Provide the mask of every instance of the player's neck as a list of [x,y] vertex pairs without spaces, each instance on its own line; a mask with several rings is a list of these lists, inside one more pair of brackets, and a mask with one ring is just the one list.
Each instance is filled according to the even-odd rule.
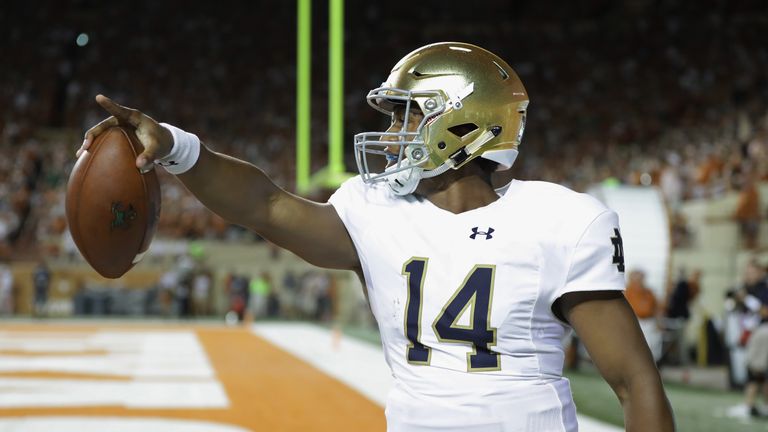
[[457,214],[476,209],[487,205],[497,200],[498,196],[489,182],[480,177],[472,175],[459,178],[451,182],[444,187],[431,190],[424,194],[425,198],[441,209]]

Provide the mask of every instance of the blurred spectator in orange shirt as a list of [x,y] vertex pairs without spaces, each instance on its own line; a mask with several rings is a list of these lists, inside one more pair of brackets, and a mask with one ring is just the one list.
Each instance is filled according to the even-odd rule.
[[646,287],[644,281],[645,275],[643,271],[639,270],[635,270],[629,273],[629,280],[626,289],[625,295],[636,316],[640,319],[655,318],[659,309],[659,304],[655,295],[650,289]]
[[695,179],[697,183],[707,186],[722,170],[724,163],[716,152],[712,151],[698,166]]
[[739,225],[740,234],[744,247],[751,250],[755,249],[757,245],[761,218],[759,196],[754,177],[751,173],[745,173],[743,184],[740,191],[737,206],[735,211],[733,217]]

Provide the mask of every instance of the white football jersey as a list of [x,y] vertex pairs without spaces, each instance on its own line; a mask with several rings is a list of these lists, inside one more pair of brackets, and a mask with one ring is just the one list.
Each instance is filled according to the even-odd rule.
[[498,191],[500,198],[492,204],[459,214],[450,213],[417,196],[395,197],[384,184],[365,185],[358,176],[345,182],[329,200],[339,214],[356,247],[363,271],[370,304],[379,326],[385,355],[395,380],[386,411],[389,432],[463,431],[522,432],[576,431],[578,426],[568,380],[562,377],[564,353],[561,341],[569,328],[552,313],[552,303],[568,291],[624,290],[623,253],[617,215],[594,198],[548,182],[514,181]]

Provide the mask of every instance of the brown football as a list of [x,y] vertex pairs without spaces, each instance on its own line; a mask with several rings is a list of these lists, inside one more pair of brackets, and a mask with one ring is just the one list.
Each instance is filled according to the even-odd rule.
[[160,213],[161,196],[158,178],[154,170],[141,174],[135,163],[137,156],[144,150],[133,129],[121,127],[112,127],[101,134],[94,140],[88,150],[81,154],[73,168],[67,185],[66,210],[69,228],[76,246],[89,264],[101,275],[108,278],[119,278],[139,262],[148,249],[155,232]]

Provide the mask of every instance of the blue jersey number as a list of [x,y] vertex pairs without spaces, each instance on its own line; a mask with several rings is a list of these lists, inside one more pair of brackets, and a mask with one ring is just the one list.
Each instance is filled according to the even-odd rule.
[[403,267],[403,274],[407,276],[408,286],[408,299],[406,304],[405,325],[404,325],[406,337],[410,342],[407,349],[407,359],[409,363],[428,365],[431,357],[431,349],[423,345],[419,340],[421,336],[421,328],[420,324],[422,308],[421,309],[424,277],[426,271],[428,259],[415,257],[405,263]]
[[[470,272],[434,321],[432,327],[439,342],[468,344],[473,350],[467,354],[467,370],[471,372],[500,370],[500,355],[490,350],[496,343],[496,329],[490,326],[490,314],[495,272],[495,265],[476,265]],[[420,342],[421,336],[421,317],[423,294],[423,286],[428,262],[427,258],[415,257],[404,263],[403,274],[407,276],[408,292],[405,319],[405,336],[410,341],[407,351],[408,363],[426,365],[430,363],[431,349]],[[469,325],[460,325],[457,321],[469,310]]]

